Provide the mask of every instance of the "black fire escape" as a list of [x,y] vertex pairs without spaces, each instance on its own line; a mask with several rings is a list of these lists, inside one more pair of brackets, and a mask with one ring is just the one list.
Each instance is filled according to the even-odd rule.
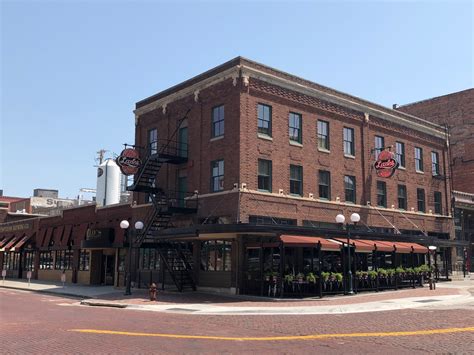
[[177,288],[181,292],[186,289],[196,290],[193,274],[191,253],[179,242],[161,241],[157,237],[163,229],[169,228],[171,217],[177,214],[191,214],[196,213],[198,204],[197,196],[184,191],[166,191],[156,185],[156,178],[163,164],[171,164],[178,165],[188,162],[188,151],[187,144],[173,140],[182,122],[187,116],[186,114],[178,123],[178,127],[169,141],[160,140],[150,143],[145,152],[141,154],[142,164],[138,172],[134,177],[133,185],[127,187],[128,191],[144,193],[153,206],[144,221],[144,228],[137,236],[133,244],[138,248],[144,244],[152,243],[157,249],[165,267]]

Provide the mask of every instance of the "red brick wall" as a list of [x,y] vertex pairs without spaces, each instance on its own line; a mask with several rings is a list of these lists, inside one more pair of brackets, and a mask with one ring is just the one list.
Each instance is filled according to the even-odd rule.
[[[257,190],[257,162],[259,158],[272,161],[273,169],[272,193],[278,193],[279,189],[283,189],[285,194],[289,194],[289,168],[290,164],[303,166],[303,197],[307,198],[309,193],[313,193],[316,199],[318,194],[317,170],[327,170],[331,172],[331,197],[334,202],[338,196],[344,202],[344,175],[352,175],[356,177],[356,199],[358,204],[365,205],[368,200],[376,206],[376,180],[386,181],[387,191],[387,209],[381,212],[399,228],[414,229],[413,225],[398,213],[390,212],[391,205],[398,206],[397,184],[407,185],[408,209],[413,207],[417,210],[416,188],[424,188],[426,195],[426,211],[434,210],[433,197],[434,191],[441,191],[443,198],[443,214],[450,214],[449,198],[447,194],[445,181],[433,178],[431,172],[431,151],[438,151],[441,160],[445,151],[443,140],[410,130],[373,117],[366,123],[362,114],[329,105],[323,110],[324,104],[295,93],[250,79],[250,89],[242,93],[241,108],[242,115],[241,138],[241,182],[245,182],[250,190]],[[329,210],[348,210],[360,212],[364,223],[388,227],[386,221],[381,217],[356,206],[333,205],[291,198],[286,199],[265,197],[258,194],[259,201],[255,202],[256,196],[249,198],[241,209],[241,220],[246,221],[249,215],[270,215],[278,217],[298,219],[300,225],[303,219],[334,222],[335,212],[328,213]],[[395,141],[405,142],[406,170],[397,170],[393,177],[388,179],[378,178],[373,170],[375,135],[382,135],[385,139],[385,146],[395,145]],[[265,140],[257,136],[257,108],[258,102],[272,106],[272,141]],[[303,147],[289,144],[288,122],[289,111],[302,114],[303,128]],[[328,121],[330,125],[330,153],[318,151],[317,144],[317,119]],[[343,157],[343,127],[355,128],[355,159]],[[434,217],[418,214],[408,216],[420,221],[416,225],[429,227],[433,231],[440,231]],[[415,173],[414,146],[423,147],[424,161],[424,174]],[[443,223],[443,231],[449,232],[449,223]],[[441,163],[441,174],[445,173]]]
[[[249,190],[257,190],[257,160],[261,158],[273,160],[273,192],[277,194],[280,188],[289,194],[289,164],[303,165],[303,193],[306,198],[310,192],[317,198],[318,189],[317,174],[319,169],[331,171],[331,194],[333,201],[338,197],[344,202],[343,175],[355,175],[357,184],[357,203],[364,206],[369,201],[376,205],[376,175],[372,168],[374,159],[371,151],[374,147],[374,135],[385,136],[385,146],[394,145],[396,140],[404,141],[406,154],[406,170],[398,170],[391,179],[382,179],[387,183],[388,207],[381,212],[400,229],[415,229],[412,224],[399,214],[390,210],[391,205],[397,206],[397,184],[407,184],[408,208],[416,207],[416,188],[424,188],[426,193],[426,212],[433,208],[433,191],[441,191],[443,198],[443,215],[450,214],[450,197],[445,180],[432,179],[431,170],[431,150],[439,152],[441,163],[441,173],[444,174],[442,160],[445,153],[444,140],[372,117],[366,122],[363,113],[353,111],[259,81],[251,77],[247,86],[240,78],[235,87],[230,79],[200,91],[197,103],[192,95],[168,104],[165,113],[159,108],[139,116],[136,134],[136,145],[146,145],[148,129],[157,127],[159,138],[169,137],[177,122],[187,109],[191,108],[187,123],[188,127],[189,159],[185,166],[177,167],[165,163],[159,175],[159,186],[169,189],[175,189],[177,169],[187,169],[189,191],[198,190],[201,195],[198,215],[193,217],[195,222],[210,215],[227,217],[234,221],[247,222],[249,215],[269,215],[285,218],[297,218],[300,225],[303,219],[334,222],[334,211],[360,212],[364,223],[382,227],[391,227],[388,223],[374,211],[357,205],[350,206],[297,199],[289,197],[284,199],[270,195],[240,194],[240,203],[237,193],[208,195],[210,187],[210,164],[212,160],[225,159],[225,191],[231,190],[234,183],[246,183]],[[272,142],[257,137],[257,103],[265,103],[272,106]],[[450,219],[426,214],[407,214],[421,228],[431,231],[450,232]],[[288,115],[290,111],[301,113],[303,117],[303,147],[289,145],[288,126]],[[225,104],[225,133],[223,139],[211,141],[211,108],[221,104]],[[330,153],[319,152],[317,148],[316,131],[318,117],[330,122]],[[343,126],[355,128],[355,159],[343,157]],[[414,145],[423,148],[425,174],[416,174],[414,166]],[[189,219],[179,218],[180,225],[191,223]],[[145,200],[141,193],[136,200],[141,204]]]
[[398,110],[417,116],[438,124],[443,125],[447,124],[450,132],[450,139],[451,157],[453,173],[453,189],[459,191],[474,193],[474,184],[471,179],[474,175],[474,89],[467,90],[399,107]]

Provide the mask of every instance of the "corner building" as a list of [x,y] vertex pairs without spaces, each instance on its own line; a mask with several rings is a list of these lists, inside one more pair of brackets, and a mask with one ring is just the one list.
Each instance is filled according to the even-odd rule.
[[[388,242],[393,257],[387,263],[395,267],[408,257],[400,256],[403,243],[414,243],[411,252],[420,246],[436,245],[442,256],[437,265],[438,275],[450,276],[450,248],[456,244],[451,240],[452,228],[449,181],[447,134],[443,127],[408,114],[381,106],[274,69],[241,57],[237,58],[137,103],[135,112],[136,132],[135,146],[141,153],[142,160],[146,161],[150,151],[156,153],[173,144],[179,147],[183,161],[162,165],[152,184],[169,195],[173,191],[185,201],[197,201],[196,213],[174,215],[164,229],[145,228],[141,248],[154,249],[165,242],[184,243],[189,252],[192,277],[198,286],[223,288],[242,293],[266,294],[265,280],[269,274],[278,274],[277,283],[292,269],[303,272],[311,258],[311,272],[317,273],[335,261],[345,275],[348,269],[344,257],[346,231],[334,222],[337,214],[344,214],[347,221],[352,213],[359,213],[361,220],[352,230],[353,239]],[[393,152],[399,165],[391,178],[378,177],[374,165],[379,153],[385,150]],[[367,268],[378,268],[373,261],[381,256],[374,255],[357,260]],[[142,191],[134,193],[134,200],[139,204],[148,203],[150,196]],[[339,250],[341,256],[324,261],[320,251]],[[417,255],[420,264],[425,256]],[[330,242],[338,242],[336,249]],[[146,226],[154,223],[144,220]]]

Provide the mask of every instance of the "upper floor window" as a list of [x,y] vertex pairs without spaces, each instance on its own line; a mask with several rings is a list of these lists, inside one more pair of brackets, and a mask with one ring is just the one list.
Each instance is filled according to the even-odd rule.
[[377,160],[380,153],[384,148],[385,147],[384,138],[385,137],[379,136],[375,136],[375,159]]
[[431,153],[432,165],[432,175],[435,176],[440,175],[439,159],[439,155],[437,152],[433,152]]
[[219,105],[221,106],[215,107],[212,110],[212,138],[222,136],[224,135],[224,105]]
[[423,152],[422,148],[416,147],[415,148],[415,165],[416,171],[423,172]]
[[330,178],[330,172],[321,170],[319,172],[319,198],[322,199],[330,200],[331,199]]
[[418,211],[420,212],[424,212],[426,211],[425,200],[425,190],[423,189],[418,188],[417,191],[417,203]]
[[355,156],[354,137],[354,130],[355,129],[351,128],[344,127],[343,130],[344,154],[346,155],[353,156]]
[[302,143],[302,116],[299,114],[290,112],[289,117],[289,138],[290,140],[295,142]]
[[156,154],[158,151],[158,135],[156,127],[155,129],[150,129],[148,132],[148,147],[150,151],[150,154]]
[[434,209],[436,214],[442,214],[442,196],[441,192],[435,191],[434,194]]
[[345,175],[344,178],[345,197],[345,201],[348,202],[355,203],[356,201],[356,181],[354,176],[349,176]]
[[407,208],[407,190],[405,185],[398,185],[398,208],[404,210],[408,209]]
[[381,181],[377,181],[377,206],[382,207],[387,207],[387,198],[386,183]]
[[290,165],[290,194],[298,195],[302,196],[303,192],[303,167],[301,166],[294,165]]
[[318,144],[318,148],[321,149],[328,150],[330,149],[329,134],[329,122],[318,120],[317,125]]
[[405,147],[404,143],[400,142],[396,142],[396,160],[398,161],[399,165],[399,167],[405,167]]
[[224,160],[217,160],[211,162],[211,191],[213,192],[220,191],[224,190]]
[[272,107],[267,105],[262,104],[258,104],[258,133],[261,133],[270,136],[272,135]]
[[187,157],[188,155],[188,127],[180,127],[178,133],[178,156],[183,157]]
[[258,161],[258,189],[261,190],[271,192],[272,190],[272,161],[268,160],[260,159]]

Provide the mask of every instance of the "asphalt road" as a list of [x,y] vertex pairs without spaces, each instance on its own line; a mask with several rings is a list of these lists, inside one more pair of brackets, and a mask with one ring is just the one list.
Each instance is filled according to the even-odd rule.
[[83,306],[75,299],[8,289],[0,289],[0,315],[1,319],[0,338],[0,354],[6,354],[133,353],[147,354],[152,353],[269,353],[381,354],[453,353],[474,354],[474,309],[472,303],[451,308],[437,309],[433,306],[425,309],[334,315],[213,315],[173,314],[124,309]]

